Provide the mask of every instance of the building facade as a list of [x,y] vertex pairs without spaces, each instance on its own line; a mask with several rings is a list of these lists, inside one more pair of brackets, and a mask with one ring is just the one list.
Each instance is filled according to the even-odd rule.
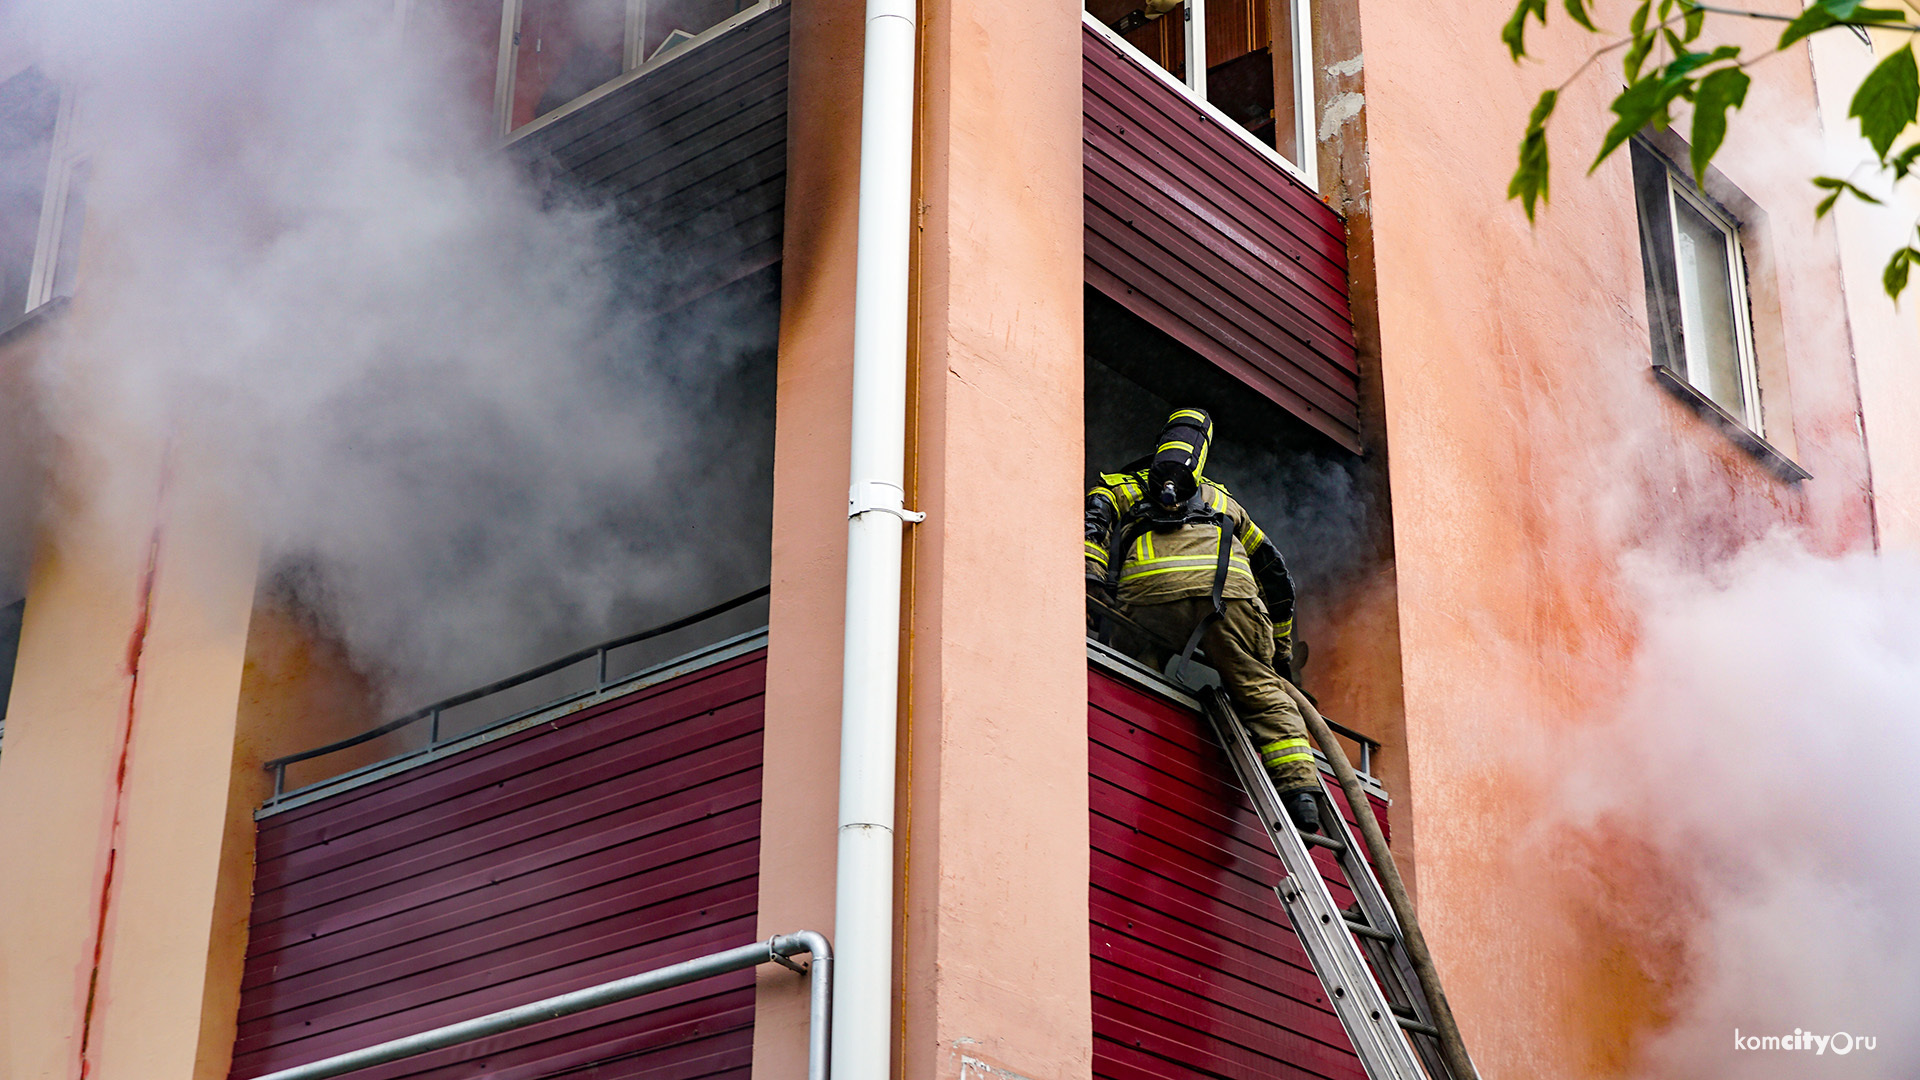
[[[1302,583],[1303,684],[1349,729],[1483,1076],[1614,1077],[1670,1013],[1686,960],[1658,915],[1660,869],[1629,843],[1540,852],[1516,842],[1550,807],[1554,756],[1608,713],[1637,648],[1635,558],[1704,569],[1780,529],[1827,556],[1910,541],[1904,377],[1916,350],[1911,314],[1873,308],[1871,223],[1815,221],[1808,165],[1777,154],[1769,130],[1831,131],[1841,118],[1825,81],[1860,77],[1858,56],[1792,53],[1771,68],[1710,174],[1691,176],[1680,135],[1651,130],[1582,181],[1565,174],[1537,227],[1504,198],[1518,128],[1546,76],[1511,64],[1496,40],[1504,5],[1308,0],[1241,5],[988,7],[919,5],[905,504],[927,518],[906,528],[896,812],[894,1070],[905,1078],[1364,1076],[1271,892],[1278,869],[1185,691],[1089,637],[1077,538],[1086,481],[1141,454],[1171,407],[1204,404],[1221,424],[1217,471],[1280,542]],[[644,234],[651,271],[630,304],[650,342],[732,340],[727,438],[714,438],[713,501],[745,504],[750,560],[702,559],[709,535],[676,536],[693,587],[606,629],[611,638],[740,597],[723,612],[643,642],[539,638],[506,664],[396,704],[373,663],[313,610],[210,448],[159,423],[131,428],[109,381],[125,219],[85,198],[115,155],[31,52],[0,57],[12,155],[43,182],[10,192],[0,280],[7,497],[14,652],[0,771],[0,1078],[246,1078],[730,946],[833,925],[864,8],[839,0],[744,5],[416,0],[398,18],[438,20],[503,156],[548,200],[587,203]],[[808,982],[767,966],[363,1075],[805,1076]],[[1596,75],[1567,91],[1557,145],[1597,145],[1612,84]],[[461,694],[583,646],[570,664],[488,693]],[[1571,71],[1586,44],[1568,31],[1537,50]]]

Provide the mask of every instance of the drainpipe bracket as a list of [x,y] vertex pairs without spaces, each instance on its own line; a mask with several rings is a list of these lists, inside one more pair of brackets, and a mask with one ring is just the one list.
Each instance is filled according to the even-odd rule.
[[904,509],[904,492],[901,486],[884,481],[865,480],[852,483],[849,492],[848,515],[850,519],[868,512],[879,512],[891,514],[908,523],[918,523],[926,521],[926,513]]

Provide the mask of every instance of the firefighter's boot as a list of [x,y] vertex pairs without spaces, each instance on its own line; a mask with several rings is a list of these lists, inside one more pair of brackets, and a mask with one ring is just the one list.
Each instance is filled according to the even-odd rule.
[[1311,790],[1298,790],[1282,794],[1281,799],[1292,821],[1301,832],[1308,833],[1319,833],[1321,826],[1319,814],[1318,801]]

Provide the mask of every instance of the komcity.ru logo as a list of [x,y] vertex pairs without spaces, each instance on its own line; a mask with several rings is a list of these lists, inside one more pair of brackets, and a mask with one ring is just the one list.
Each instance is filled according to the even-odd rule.
[[1873,1050],[1876,1045],[1876,1036],[1855,1036],[1842,1031],[1831,1035],[1816,1035],[1796,1028],[1791,1035],[1744,1035],[1736,1028],[1734,1036],[1735,1050],[1764,1050],[1811,1051],[1818,1055],[1823,1055],[1830,1050],[1837,1055],[1846,1055],[1856,1049]]

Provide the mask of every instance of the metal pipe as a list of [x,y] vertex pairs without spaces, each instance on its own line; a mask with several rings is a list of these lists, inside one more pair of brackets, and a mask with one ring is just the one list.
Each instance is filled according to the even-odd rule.
[[809,1045],[808,1080],[829,1080],[828,1035],[824,1022],[831,1008],[833,959],[827,939],[814,931],[805,931],[702,956],[663,968],[420,1033],[263,1076],[255,1080],[319,1080],[442,1049],[651,993],[807,952],[812,955],[810,997],[812,1022]]
[[1413,906],[1370,801],[1332,729],[1303,692],[1283,678],[1279,683],[1297,705],[1309,730],[1329,762],[1350,806],[1381,887],[1399,924],[1406,950],[1431,1011],[1442,1058],[1456,1080],[1478,1077],[1468,1055]]
[[835,919],[837,982],[832,1023],[832,1060],[842,1076],[879,1080],[890,1075],[893,955],[895,762],[897,743],[903,533],[906,522],[923,519],[903,506],[917,18],[915,0],[867,0],[865,29],[853,337],[853,384]]
[[783,939],[795,943],[812,957],[810,965],[810,1012],[808,1070],[809,1080],[828,1080],[831,1071],[830,1060],[834,960],[830,945],[824,936],[814,931],[801,931]]

